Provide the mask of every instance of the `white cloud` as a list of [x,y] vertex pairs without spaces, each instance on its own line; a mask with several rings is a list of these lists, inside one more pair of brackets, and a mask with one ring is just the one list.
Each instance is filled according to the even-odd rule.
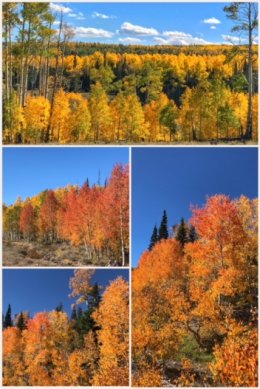
[[134,25],[128,22],[126,22],[121,25],[120,32],[132,35],[147,36],[154,36],[159,35],[159,33],[156,29],[152,28],[148,28],[136,25]]
[[233,44],[243,44],[241,43],[246,42],[246,39],[244,38],[238,37],[227,35],[222,35],[222,37],[226,43],[227,42]]
[[74,32],[77,36],[87,38],[111,38],[114,34],[114,33],[101,29],[94,28],[88,27],[76,27],[74,30]]
[[97,12],[93,12],[91,16],[93,17],[91,18],[95,18],[108,19],[113,19],[116,17],[112,15],[108,15]]
[[56,20],[52,23],[55,25],[59,25],[60,23],[60,21]]
[[203,23],[215,25],[216,24],[221,24],[221,21],[218,19],[214,17],[211,18],[202,20],[204,21],[203,22]]
[[155,38],[155,40],[158,44],[167,45],[202,45],[211,44],[211,42],[209,42],[201,38],[195,37],[190,34],[178,31],[164,31],[162,35],[167,38]]
[[156,44],[161,45],[165,45],[170,44],[168,41],[168,40],[158,37],[155,37],[154,40]]
[[84,14],[81,12],[77,13],[68,13],[68,16],[74,18],[76,18],[78,20],[85,20]]
[[63,5],[59,3],[60,4],[54,3],[50,3],[50,8],[55,12],[62,12],[66,14],[67,13],[71,13],[72,11],[73,10],[68,7],[64,6]]
[[125,38],[120,38],[117,40],[121,43],[126,44],[137,44],[141,42],[142,42],[142,40],[138,38],[132,37],[127,37]]
[[217,27],[213,25],[209,27],[211,28],[209,29],[215,30],[216,28]]

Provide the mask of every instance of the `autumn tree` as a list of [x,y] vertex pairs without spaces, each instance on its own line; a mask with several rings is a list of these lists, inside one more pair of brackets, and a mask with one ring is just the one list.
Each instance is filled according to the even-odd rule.
[[128,284],[123,278],[119,277],[108,286],[103,294],[102,301],[98,309],[93,315],[94,318],[100,327],[99,336],[100,357],[98,365],[98,369],[93,378],[93,385],[98,386],[102,385],[113,386],[125,386],[129,385],[129,298],[129,289]]
[[258,24],[258,8],[255,3],[247,2],[243,2],[239,3],[233,2],[229,6],[225,6],[224,10],[229,18],[235,22],[235,25],[231,31],[243,33],[247,34],[248,48],[247,56],[248,60],[248,72],[247,76],[248,80],[248,105],[247,126],[245,136],[248,139],[252,139],[253,129],[253,45],[255,37],[254,36],[254,32],[258,33],[257,32]]
[[50,103],[46,98],[41,96],[37,97],[32,97],[28,96],[26,102],[26,106],[24,110],[24,114],[26,125],[23,133],[24,141],[27,143],[39,143],[43,142],[46,136],[46,133],[48,126],[50,114]]
[[24,361],[24,344],[20,329],[13,327],[9,327],[3,331],[3,386],[21,386],[28,385],[28,381],[26,371],[26,367]]
[[46,240],[51,242],[52,243],[55,238],[57,230],[56,228],[57,224],[57,213],[59,206],[59,204],[56,198],[55,194],[52,190],[48,190],[40,211],[40,222],[41,230],[44,235]]
[[111,113],[108,101],[108,98],[105,91],[98,81],[96,84],[92,86],[89,104],[92,120],[91,129],[92,127],[93,139],[95,143],[101,140],[106,141],[110,140],[110,128],[112,121]]
[[69,285],[72,291],[70,295],[70,297],[74,297],[72,298],[78,297],[77,301],[76,299],[76,304],[88,303],[93,287],[91,283],[92,278],[95,273],[95,270],[89,269],[76,269],[78,270],[74,270],[74,275],[70,280],[70,281]]
[[117,164],[114,168],[104,192],[104,206],[103,210],[104,214],[104,228],[107,234],[108,240],[110,247],[113,247],[113,251],[117,251],[118,258],[121,262],[122,266],[124,266],[126,262],[129,249],[129,177],[128,166],[124,166],[121,164]]
[[35,213],[33,208],[31,204],[27,203],[23,208],[21,212],[20,219],[20,229],[23,234],[24,237],[29,241],[33,238],[36,231],[35,217]]
[[69,322],[66,313],[53,311],[49,313],[39,313],[32,319],[28,321],[27,330],[24,335],[25,345],[25,361],[27,368],[27,372],[29,376],[29,385],[68,385],[68,378],[66,375],[68,363],[66,356],[69,348],[70,340]]

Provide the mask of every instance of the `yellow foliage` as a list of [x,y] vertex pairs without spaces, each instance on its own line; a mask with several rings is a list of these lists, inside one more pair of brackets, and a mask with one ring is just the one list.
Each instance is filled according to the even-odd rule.
[[49,100],[41,96],[35,97],[28,96],[26,101],[26,105],[24,109],[24,115],[26,124],[23,136],[25,141],[29,143],[39,143],[43,141],[46,135],[48,129],[50,113],[50,105]]

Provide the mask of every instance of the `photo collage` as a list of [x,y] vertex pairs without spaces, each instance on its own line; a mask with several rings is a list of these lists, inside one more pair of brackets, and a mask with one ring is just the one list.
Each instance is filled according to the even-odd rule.
[[2,6],[2,242],[2,348],[1,352],[2,386],[91,387],[258,387],[258,72],[258,2],[183,2],[39,1],[31,2],[3,1]]

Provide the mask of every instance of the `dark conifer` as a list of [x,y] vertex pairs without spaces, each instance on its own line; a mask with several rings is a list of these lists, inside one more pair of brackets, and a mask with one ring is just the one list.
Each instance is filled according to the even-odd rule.
[[23,312],[21,312],[18,317],[17,323],[16,327],[17,325],[17,329],[18,327],[21,331],[26,329],[27,327],[26,322],[24,317]]
[[161,223],[159,228],[158,241],[159,241],[163,239],[168,239],[169,236],[168,231],[168,220],[167,215],[165,210],[164,209]]
[[149,249],[150,252],[154,246],[158,241],[158,230],[156,224],[153,230],[153,234],[152,232],[150,243],[149,246],[148,250]]
[[188,238],[189,242],[193,243],[194,242],[198,239],[198,236],[195,228],[192,224],[189,229],[189,231]]
[[188,234],[187,227],[183,218],[182,218],[179,226],[177,230],[176,236],[176,240],[178,240],[181,244],[183,247],[188,241]]
[[9,303],[7,310],[4,320],[3,327],[4,328],[12,327],[13,325],[13,323],[11,315],[11,306]]

